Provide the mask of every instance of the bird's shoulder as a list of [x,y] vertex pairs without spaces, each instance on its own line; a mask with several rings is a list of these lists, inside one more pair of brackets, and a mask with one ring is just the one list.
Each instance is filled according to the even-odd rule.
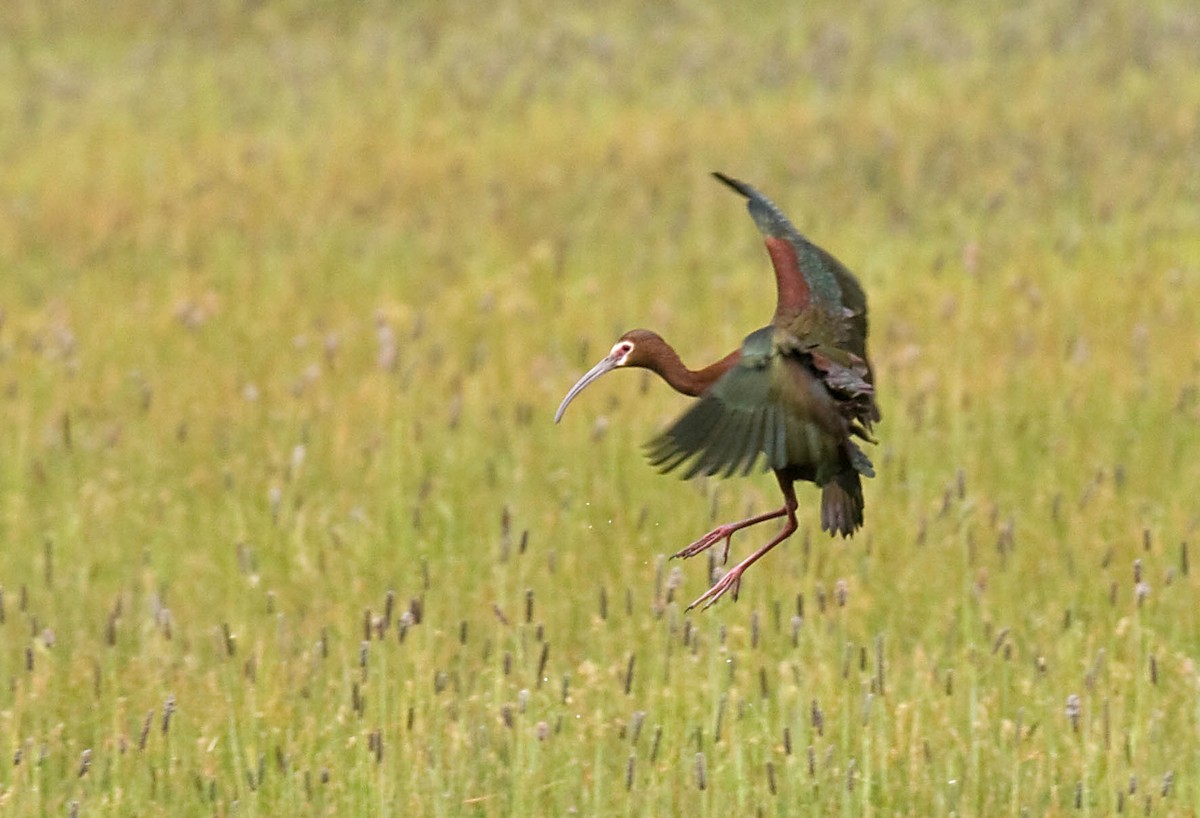
[[814,367],[810,351],[799,352],[771,324],[750,334],[744,340],[737,360],[679,419],[647,445],[651,462],[666,472],[690,462],[683,471],[684,478],[705,474],[748,472],[759,463],[777,469],[793,466],[813,475],[837,462],[836,451],[845,444],[848,427],[837,398],[824,384],[820,371]]
[[710,390],[713,397],[727,404],[749,406],[773,403],[793,408],[802,407],[805,413],[822,414],[832,404],[844,405],[845,413],[869,426],[875,418],[873,378],[868,361],[851,347],[819,332],[796,335],[791,329],[773,324],[755,331],[744,339],[739,360]]
[[746,336],[740,348],[740,355],[735,365],[712,385],[706,396],[733,410],[754,410],[767,405],[778,405],[788,412],[797,407],[807,407],[814,402],[825,403],[829,400],[821,386],[827,378],[826,369],[835,372],[835,383],[847,378],[839,370],[836,351],[804,344],[774,325],[767,325]]

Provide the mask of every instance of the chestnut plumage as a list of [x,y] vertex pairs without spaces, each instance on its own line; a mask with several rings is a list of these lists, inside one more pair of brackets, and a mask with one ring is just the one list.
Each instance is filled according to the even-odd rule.
[[785,499],[781,508],[716,528],[675,555],[681,558],[693,557],[723,540],[726,559],[732,533],[767,520],[786,517],[784,526],[774,538],[740,562],[689,607],[710,605],[738,584],[747,568],[797,530],[794,481],[810,481],[822,489],[821,527],[831,534],[850,535],[863,524],[862,476],[874,476],[872,464],[855,439],[872,442],[872,426],[882,418],[875,400],[873,372],[867,354],[868,316],[866,295],[856,278],[837,259],[802,236],[774,204],[749,185],[716,172],[713,176],[746,198],[750,214],[762,234],[774,268],[778,303],[771,323],[747,336],[740,348],[702,370],[688,370],[674,349],[655,333],[641,328],[623,334],[607,355],[569,390],[555,416],[556,423],[577,394],[603,374],[621,368],[648,368],[681,393],[699,400],[646,447],[650,462],[664,472],[680,469],[683,477],[747,474],[757,467],[773,470]]

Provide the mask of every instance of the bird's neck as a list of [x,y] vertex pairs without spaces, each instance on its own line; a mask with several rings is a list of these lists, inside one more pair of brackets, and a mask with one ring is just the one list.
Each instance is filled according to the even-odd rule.
[[699,370],[692,370],[687,368],[672,348],[666,347],[661,355],[654,358],[645,366],[660,376],[667,384],[680,393],[693,397],[697,397],[705,392],[736,363],[740,356],[740,350],[736,350],[717,362]]

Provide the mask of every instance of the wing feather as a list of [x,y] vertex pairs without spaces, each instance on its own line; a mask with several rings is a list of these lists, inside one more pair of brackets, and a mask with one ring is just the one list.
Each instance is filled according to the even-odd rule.
[[775,401],[771,370],[772,330],[768,327],[750,336],[743,345],[741,359],[712,386],[694,405],[647,446],[651,463],[664,471],[669,471],[694,458],[683,475],[686,479],[698,475],[731,474],[739,468],[752,469],[762,445],[762,415]]
[[731,448],[740,418],[737,414],[725,411],[711,436],[711,444],[706,442],[693,449],[696,455],[687,471],[682,475],[683,479],[691,479],[699,474],[710,475],[718,468]]
[[854,405],[849,413],[859,421],[867,432],[881,418],[873,393],[873,373],[865,351],[868,329],[867,298],[859,281],[837,258],[802,235],[774,203],[749,184],[715,171],[714,177],[744,197],[750,214],[763,237],[775,271],[778,299],[773,324],[780,334],[780,340],[796,355],[811,353],[831,389],[847,394]]
[[775,449],[771,467],[779,469],[784,468],[787,464],[788,457],[787,442],[787,424],[785,414],[779,407],[773,407],[774,423]]
[[[749,474],[755,467],[759,460],[759,455],[764,453],[766,420],[770,406],[763,406],[756,411],[750,423],[749,434],[743,445],[743,460],[738,463],[736,468],[744,475]],[[733,474],[735,469],[731,468],[727,474]]]
[[722,476],[727,477],[743,469],[746,474],[759,453],[754,441],[754,437],[761,409],[756,408],[739,412],[741,418],[736,435],[732,441],[731,449],[723,465]]
[[[843,298],[847,278],[853,280],[852,274],[832,256],[805,238],[774,203],[751,185],[715,172],[716,178],[746,198],[748,211],[764,238],[775,269],[779,297],[775,323],[782,327],[799,319],[813,329],[838,333],[855,307]],[[862,292],[855,280],[852,289]]]
[[665,472],[672,470],[681,464],[691,454],[703,446],[706,440],[711,439],[715,426],[724,419],[720,406],[712,402],[701,400],[696,404],[667,431],[650,442],[647,447],[650,463]]

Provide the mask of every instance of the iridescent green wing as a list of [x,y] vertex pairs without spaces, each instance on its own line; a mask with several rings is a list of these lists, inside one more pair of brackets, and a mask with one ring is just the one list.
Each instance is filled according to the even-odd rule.
[[854,275],[836,258],[801,235],[777,206],[749,184],[716,173],[716,178],[746,197],[750,214],[763,237],[774,267],[778,298],[773,324],[778,331],[778,341],[785,354],[810,355],[815,368],[823,374],[827,386],[853,402],[856,417],[867,428],[880,417],[873,396],[873,376],[866,352],[868,321],[866,295]]
[[666,472],[687,464],[683,477],[687,479],[697,475],[732,474],[740,469],[747,474],[754,466],[760,453],[766,450],[768,463],[778,460],[783,426],[780,412],[773,397],[770,367],[770,328],[766,328],[767,350],[754,349],[747,355],[753,336],[743,344],[741,359],[727,372],[687,411],[666,430],[647,445],[647,454],[651,463]]
[[[850,333],[849,319],[856,306],[860,306],[865,316],[865,298],[850,272],[828,253],[803,237],[777,206],[752,186],[716,172],[715,177],[745,197],[749,213],[763,237],[774,267],[777,286],[777,306],[773,324],[781,330],[808,344],[840,348]],[[844,293],[844,284],[851,284],[855,292]],[[859,305],[847,304],[847,300],[859,300]]]
[[836,448],[843,422],[824,390],[807,388],[814,378],[801,370],[799,362],[787,359],[774,342],[775,329],[767,326],[744,340],[740,361],[715,383],[689,410],[646,446],[650,462],[665,472],[684,467],[683,479],[701,475],[748,473],[761,461],[763,467],[781,469],[790,466],[811,467],[816,474],[837,460]]

